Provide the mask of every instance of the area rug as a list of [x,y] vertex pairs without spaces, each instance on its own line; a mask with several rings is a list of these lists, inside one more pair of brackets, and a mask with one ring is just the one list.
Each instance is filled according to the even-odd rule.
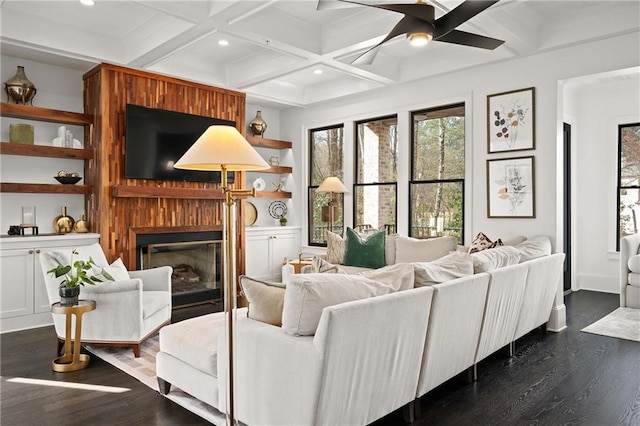
[[[134,358],[132,348],[98,347],[100,346],[86,346],[86,349],[94,355],[102,359],[145,384],[155,391],[159,392],[156,375],[156,370],[155,363],[156,355],[159,350],[159,337],[157,335],[148,339],[141,345],[140,358]],[[214,408],[187,394],[173,385],[170,392],[165,396],[179,405],[210,422],[216,425],[221,426],[225,424],[226,420],[224,415]]]
[[581,331],[589,333],[624,339],[633,341],[640,342],[640,309],[626,308],[621,307],[594,323],[582,329]]

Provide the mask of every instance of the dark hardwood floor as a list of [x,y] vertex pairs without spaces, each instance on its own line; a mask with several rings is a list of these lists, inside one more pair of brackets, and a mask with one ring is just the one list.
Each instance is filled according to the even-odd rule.
[[[582,328],[616,309],[619,302],[618,295],[581,291],[566,296],[569,329],[559,334],[533,332],[517,341],[515,357],[507,358],[497,353],[479,364],[477,382],[468,385],[462,376],[450,380],[421,399],[422,416],[415,425],[640,425],[640,343],[579,332]],[[131,377],[96,357],[92,357],[89,368],[74,373],[54,373],[50,367],[56,348],[55,334],[51,326],[32,330],[2,334],[1,339],[1,399],[0,422],[1,426],[62,425],[204,425],[209,423],[180,407]],[[120,394],[9,382],[14,378],[28,378],[60,382],[122,387],[132,389]],[[213,304],[174,310],[173,322],[218,309]],[[375,426],[404,425],[401,411],[397,411],[374,423]]]

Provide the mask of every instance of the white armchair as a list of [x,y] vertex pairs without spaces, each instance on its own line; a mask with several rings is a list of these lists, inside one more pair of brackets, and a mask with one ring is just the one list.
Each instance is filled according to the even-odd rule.
[[621,238],[620,243],[620,307],[640,308],[640,256],[639,252],[640,242],[640,234],[634,234]]
[[[109,265],[100,245],[96,244],[75,248],[79,255],[74,255],[74,260],[92,258],[97,265],[105,268],[116,280],[81,287],[80,299],[96,300],[96,310],[84,315],[82,325],[82,344],[124,347],[132,347],[135,357],[140,357],[140,344],[170,322],[172,306],[171,301],[171,278],[172,268],[167,266],[142,271],[127,271],[120,260],[116,260],[113,264]],[[40,258],[50,304],[59,302],[58,285],[61,280],[46,272],[60,264],[69,264],[72,249],[42,252]],[[60,349],[65,337],[65,317],[61,315],[53,315],[54,326],[58,337]]]

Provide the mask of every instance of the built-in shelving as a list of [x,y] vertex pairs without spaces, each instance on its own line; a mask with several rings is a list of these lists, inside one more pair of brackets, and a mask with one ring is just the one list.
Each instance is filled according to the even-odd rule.
[[93,158],[93,151],[88,149],[80,149],[57,147],[38,145],[20,144],[5,142],[0,142],[0,154],[5,154],[25,156],[48,157],[57,158],[80,159],[89,159]]
[[[116,198],[168,198],[191,199],[224,199],[223,190],[218,188],[213,189],[193,188],[144,187],[136,186],[118,185],[114,185],[112,189],[113,196]],[[291,192],[282,192],[258,191],[255,198],[291,198]],[[240,196],[236,198],[248,198]]]
[[252,146],[257,147],[266,148],[281,149],[285,149],[292,148],[292,142],[266,138],[251,136],[247,136],[246,139]]
[[256,198],[289,198],[293,197],[291,192],[281,191],[257,191],[256,194]]
[[18,183],[2,182],[0,185],[0,192],[7,193],[36,193],[59,194],[71,195],[78,194],[83,195],[92,193],[92,185],[74,185],[52,184],[28,183]]
[[[255,147],[275,149],[281,150],[282,149],[292,149],[292,143],[293,142],[252,136],[247,136],[246,138],[249,143]],[[260,191],[256,193],[256,198],[291,198],[291,193],[283,191]],[[261,173],[284,174],[293,174],[293,168],[289,166],[272,165],[269,169],[258,171]]]
[[33,106],[7,103],[0,103],[0,115],[7,117],[34,120],[38,121],[55,122],[63,124],[84,125],[91,125],[93,121],[92,116],[82,113],[71,112]]
[[262,170],[259,172],[263,173],[286,174],[294,173],[292,167],[286,166],[271,166],[271,168],[270,169]]

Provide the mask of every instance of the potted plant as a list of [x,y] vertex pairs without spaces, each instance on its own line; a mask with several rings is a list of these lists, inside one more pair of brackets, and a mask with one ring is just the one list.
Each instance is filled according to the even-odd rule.
[[279,222],[281,226],[286,226],[287,222],[287,218],[283,215],[281,217],[280,215]]
[[[55,278],[64,277],[59,285],[59,292],[61,299],[61,305],[67,306],[77,304],[80,290],[80,286],[89,285],[93,285],[98,282],[109,281],[114,281],[114,278],[103,268],[97,266],[91,256],[88,261],[80,260],[73,261],[74,255],[78,255],[77,250],[73,249],[69,265],[63,265],[58,262],[58,266],[46,272],[55,275]],[[93,273],[95,268],[101,269],[97,274]]]

